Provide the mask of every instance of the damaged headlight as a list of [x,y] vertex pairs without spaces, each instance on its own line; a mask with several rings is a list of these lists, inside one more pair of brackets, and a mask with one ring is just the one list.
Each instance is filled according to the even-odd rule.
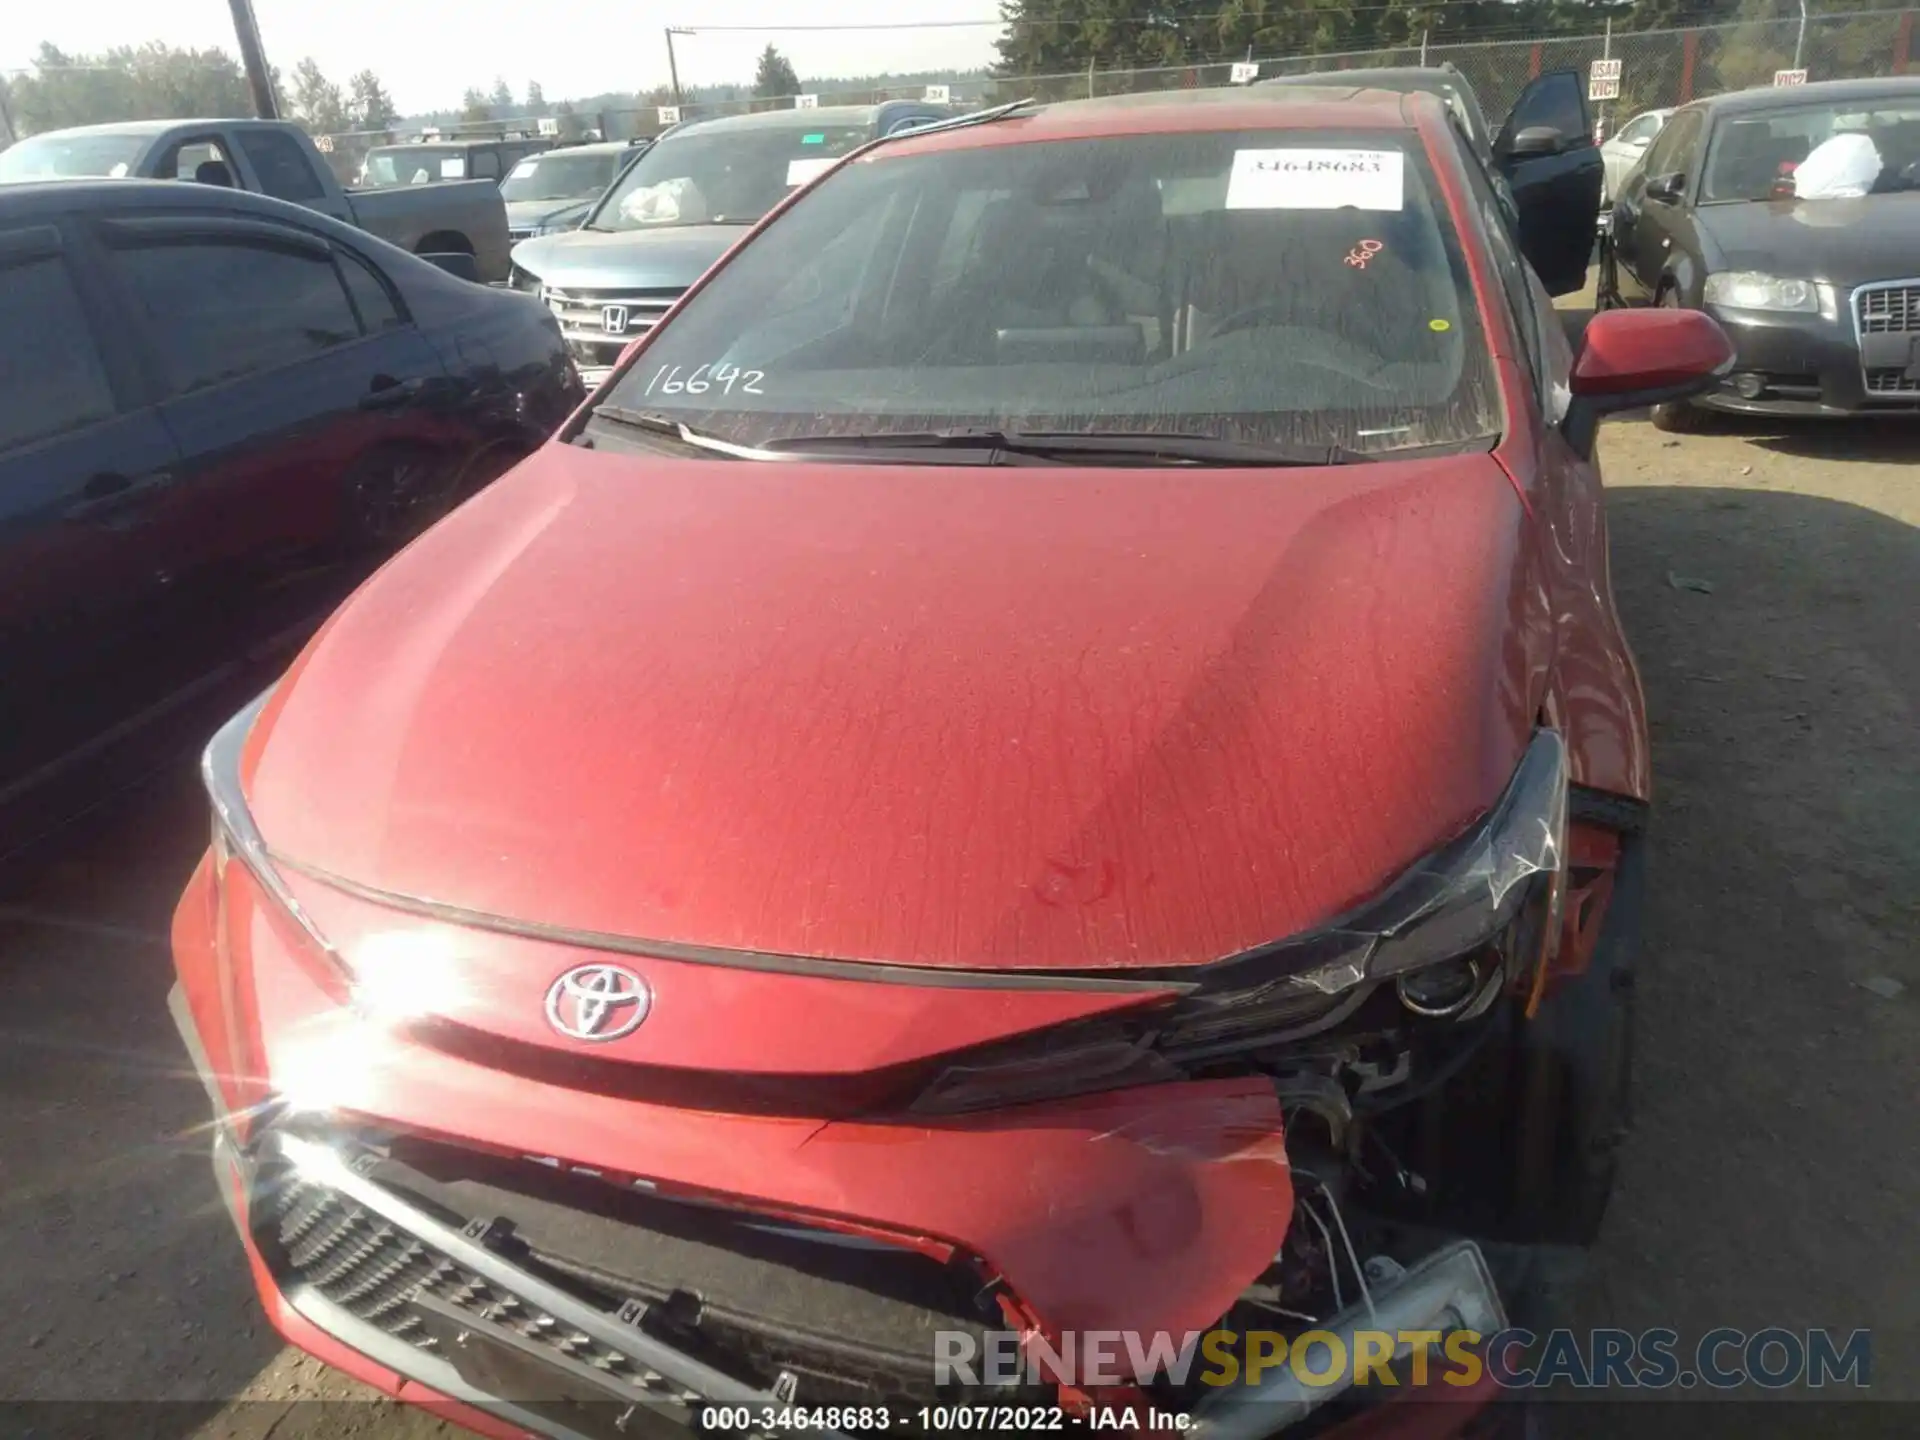
[[1486,968],[1489,947],[1512,931],[1531,903],[1535,911],[1528,933],[1499,956],[1502,967],[1540,964],[1557,937],[1565,880],[1568,779],[1566,747],[1558,732],[1542,729],[1534,737],[1501,798],[1479,824],[1408,871],[1359,911],[1322,929],[1207,966],[1197,991],[1182,999],[1161,1038],[1162,1047],[1193,1059],[1215,1052],[1218,1042],[1265,1032],[1286,1039],[1290,1020],[1326,1012],[1329,1000],[1364,998],[1373,983],[1394,979],[1414,1013],[1450,1014],[1463,973]]
[[915,1110],[942,1112],[1005,1105],[1179,1078],[1185,1066],[1280,1045],[1340,1022],[1386,981],[1396,985],[1401,1003],[1416,1016],[1442,1018],[1474,1012],[1506,983],[1520,982],[1549,960],[1558,936],[1565,888],[1568,775],[1566,746],[1557,731],[1538,730],[1499,801],[1475,827],[1414,866],[1360,910],[1320,929],[1191,970],[1128,977],[1143,980],[1163,977],[1179,997],[1129,1019],[1089,1022],[964,1056],[942,1072],[914,1103]]

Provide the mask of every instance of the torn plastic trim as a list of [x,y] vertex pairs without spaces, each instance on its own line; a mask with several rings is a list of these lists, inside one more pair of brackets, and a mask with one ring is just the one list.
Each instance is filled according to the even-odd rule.
[[[1372,1286],[1358,1302],[1318,1328],[1330,1334],[1334,1353],[1354,1355],[1360,1331],[1383,1332],[1396,1337],[1395,1361],[1412,1352],[1412,1344],[1399,1337],[1416,1332],[1438,1332],[1443,1336],[1465,1330],[1484,1338],[1507,1328],[1506,1314],[1486,1260],[1475,1243],[1463,1240],[1431,1253],[1403,1273],[1390,1287]],[[1354,1366],[1344,1365],[1330,1383],[1307,1384],[1298,1377],[1296,1365],[1281,1367],[1273,1380],[1221,1390],[1196,1407],[1188,1434],[1198,1440],[1259,1440],[1298,1422],[1354,1386]]]

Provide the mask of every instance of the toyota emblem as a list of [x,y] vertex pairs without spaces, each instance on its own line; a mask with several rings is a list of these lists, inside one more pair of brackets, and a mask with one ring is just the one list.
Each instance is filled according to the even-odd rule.
[[623,967],[609,964],[594,964],[575,967],[557,978],[547,992],[545,1003],[546,1018],[557,1032],[572,1039],[590,1042],[612,1041],[632,1033],[649,1015],[652,997],[650,987],[641,976]]

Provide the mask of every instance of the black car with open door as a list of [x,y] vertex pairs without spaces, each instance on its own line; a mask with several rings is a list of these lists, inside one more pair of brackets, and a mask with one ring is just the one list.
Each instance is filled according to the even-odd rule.
[[1551,71],[1528,82],[1498,132],[1491,131],[1481,102],[1464,75],[1451,64],[1315,72],[1266,80],[1265,85],[1357,88],[1434,94],[1444,102],[1472,149],[1493,176],[1520,248],[1551,296],[1573,293],[1584,287],[1595,240],[1604,169],[1580,75],[1574,70]]

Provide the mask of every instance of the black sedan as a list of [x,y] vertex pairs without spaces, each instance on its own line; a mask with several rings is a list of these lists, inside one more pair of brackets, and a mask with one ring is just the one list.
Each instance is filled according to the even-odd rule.
[[[1735,371],[1695,404],[1745,413],[1785,416],[1920,413],[1920,77],[1832,82],[1734,93],[1690,104],[1675,112],[1619,195],[1601,262],[1600,304],[1640,302],[1708,310],[1735,341],[1739,358]],[[1683,405],[1656,409],[1655,423],[1680,429],[1698,413]]]
[[531,298],[469,284],[379,240],[303,208],[226,189],[118,180],[17,186],[0,193],[0,857],[42,825],[126,779],[169,726],[199,726],[194,703],[227,685],[248,686],[379,560],[539,442],[583,396],[553,319]]

